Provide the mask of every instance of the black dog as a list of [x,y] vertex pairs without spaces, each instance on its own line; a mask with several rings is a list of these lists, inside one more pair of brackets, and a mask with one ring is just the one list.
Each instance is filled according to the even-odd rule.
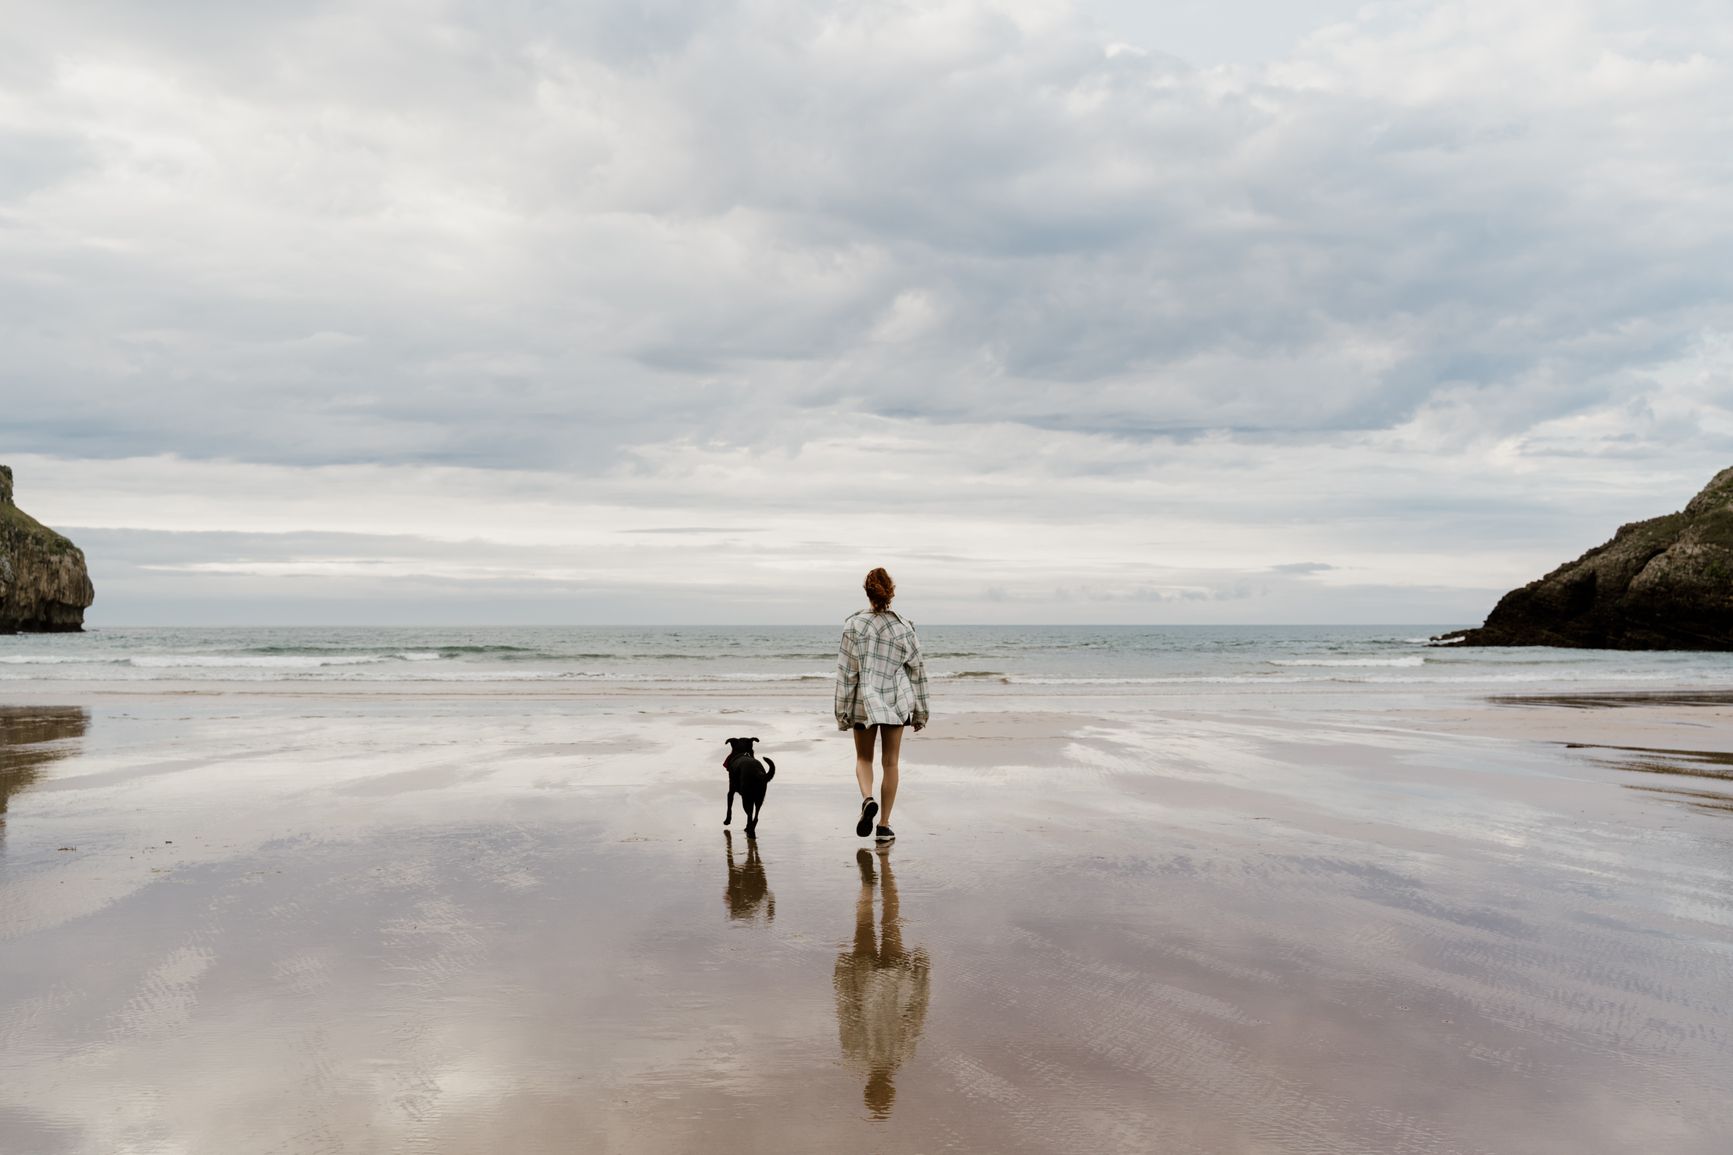
[[749,839],[755,838],[758,817],[763,803],[768,784],[775,776],[775,763],[767,757],[761,763],[753,754],[752,748],[759,738],[727,738],[732,751],[723,763],[729,774],[727,805],[724,826],[731,824],[734,795],[739,794],[747,821],[744,832]]

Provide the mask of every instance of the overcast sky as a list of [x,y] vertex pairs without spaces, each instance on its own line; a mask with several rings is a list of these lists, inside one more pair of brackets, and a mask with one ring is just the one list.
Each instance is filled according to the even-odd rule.
[[754,2],[0,0],[0,460],[17,469],[19,504],[85,547],[99,595],[90,622],[830,622],[854,607],[865,568],[886,564],[918,620],[1056,622],[1478,622],[1500,593],[1605,539],[1620,522],[1675,510],[1733,456],[1733,13],[1724,2],[1340,3],[1325,0]]

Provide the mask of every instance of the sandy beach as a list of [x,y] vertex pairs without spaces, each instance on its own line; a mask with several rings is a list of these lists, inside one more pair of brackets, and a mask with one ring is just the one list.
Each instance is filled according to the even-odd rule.
[[[888,3],[138,3],[6,0],[0,32],[0,1155],[1733,1155],[1733,2],[930,0]],[[903,760],[869,808],[855,741]],[[732,826],[727,743],[751,737],[776,774],[736,762]]]
[[[846,739],[828,728],[824,688],[791,686],[675,694],[558,688],[93,686],[27,684],[9,690],[0,751],[0,1150],[21,1153],[895,1151],[1724,1153],[1733,1124],[1733,705],[1723,696],[1586,696],[1593,700],[1264,695],[1197,697],[953,694],[932,729],[908,742],[895,846],[860,854]],[[752,733],[779,764],[756,846],[723,827],[722,738]]]

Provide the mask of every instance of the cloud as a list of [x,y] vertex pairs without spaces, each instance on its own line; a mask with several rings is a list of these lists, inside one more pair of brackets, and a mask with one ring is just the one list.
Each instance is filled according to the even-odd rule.
[[633,446],[620,468],[577,481],[564,472],[397,465],[295,466],[156,458],[70,461],[47,457],[15,457],[21,504],[85,548],[100,596],[92,621],[116,624],[220,613],[253,621],[368,619],[485,621],[826,621],[851,602],[865,569],[884,563],[896,574],[910,613],[923,620],[1090,621],[1473,621],[1504,590],[1603,540],[1618,523],[1679,508],[1704,480],[1679,466],[1658,474],[1646,458],[1555,457],[1537,487],[1534,462],[1497,443],[1472,459],[1416,453],[1402,436],[1351,435],[1327,445],[1259,444],[1225,436],[1149,446],[1099,434],[1049,433],[1006,422],[959,439],[951,429],[873,418],[846,434],[812,431],[793,448],[765,453],[717,442]]
[[4,299],[21,401],[12,420],[41,447],[106,454],[160,451],[286,461],[433,460],[586,468],[657,429],[755,443],[789,409],[1154,435],[1208,429],[1315,431],[1390,427],[1454,396],[1473,396],[1482,426],[1499,432],[1643,391],[1640,375],[1679,359],[1705,329],[1726,324],[1731,243],[1719,125],[1699,112],[1728,100],[1728,21],[1696,9],[1697,36],[1668,35],[1619,4],[1386,6],[1324,30],[1273,64],[1204,69],[1170,55],[1106,51],[1097,22],[1064,6],[952,2],[914,8],[844,5],[595,5],[554,17],[538,6],[441,4],[407,20],[376,8],[270,6],[209,21],[202,6],[150,17],[25,4],[27,44],[76,39],[80,52],[39,62],[6,87],[8,119],[35,136],[10,137],[37,174],[6,198]]
[[[745,546],[807,574],[887,546],[936,559],[934,575],[1003,597],[980,605],[1136,604],[1196,589],[1219,603],[1338,595],[1352,580],[1391,590],[1489,588],[1524,579],[1617,508],[1639,517],[1733,457],[1733,251],[1726,125],[1703,111],[1733,103],[1733,20],[1714,4],[1432,2],[1176,8],[1161,17],[1119,4],[949,0],[920,6],[673,2],[568,6],[442,1],[415,5],[17,4],[0,39],[0,457],[32,457],[44,497],[83,527],[163,535],[278,532],[264,555],[166,559],[183,576],[271,579],[393,553],[296,545],[310,532],[438,542],[466,533],[542,573],[577,574],[569,550],[606,548],[623,583],[673,591]],[[1074,569],[1023,570],[1018,549],[1034,540]],[[700,559],[680,579],[652,541]],[[812,587],[751,573],[792,597]]]

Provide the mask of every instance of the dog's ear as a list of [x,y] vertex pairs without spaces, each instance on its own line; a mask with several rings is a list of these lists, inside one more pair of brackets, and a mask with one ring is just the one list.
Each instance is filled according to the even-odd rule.
[[756,743],[761,740],[755,736],[751,738],[746,740],[752,743]]

